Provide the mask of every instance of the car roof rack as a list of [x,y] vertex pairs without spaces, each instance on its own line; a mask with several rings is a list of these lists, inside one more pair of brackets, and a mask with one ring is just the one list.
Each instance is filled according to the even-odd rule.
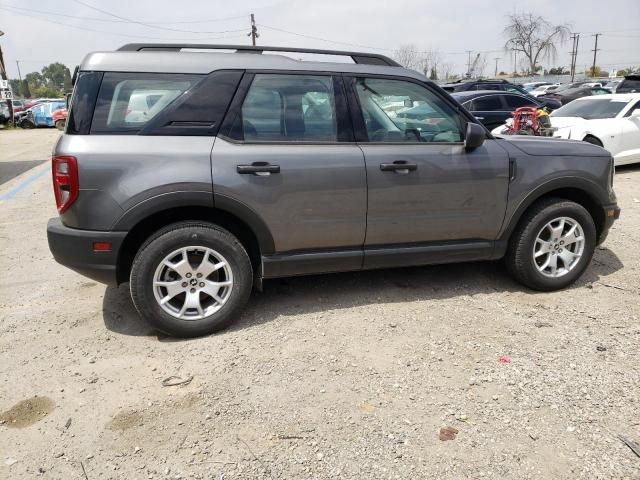
[[178,52],[184,49],[221,50],[234,50],[238,53],[249,53],[260,54],[271,51],[295,53],[305,53],[329,55],[344,56],[350,57],[357,64],[376,65],[400,67],[400,64],[388,57],[381,54],[331,50],[299,48],[264,46],[229,45],[209,44],[173,44],[151,43],[131,43],[120,47],[117,51],[171,51]]

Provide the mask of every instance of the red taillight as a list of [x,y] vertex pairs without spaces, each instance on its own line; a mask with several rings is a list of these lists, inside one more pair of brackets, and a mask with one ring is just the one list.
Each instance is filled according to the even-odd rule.
[[78,178],[77,159],[71,156],[52,156],[52,167],[53,185],[57,208],[60,214],[67,210],[77,197],[79,190]]
[[100,242],[94,241],[93,244],[93,251],[96,252],[104,252],[111,251],[112,246],[111,242]]

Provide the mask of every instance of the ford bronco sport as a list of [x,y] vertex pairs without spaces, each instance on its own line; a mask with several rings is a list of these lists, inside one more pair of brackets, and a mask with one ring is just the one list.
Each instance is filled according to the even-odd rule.
[[[433,82],[379,54],[240,46],[133,44],[116,51],[89,54],[77,71],[67,126],[52,154],[53,183],[59,216],[48,223],[48,243],[56,260],[88,277],[111,285],[129,282],[132,299],[141,316],[166,333],[186,337],[206,334],[230,325],[263,279],[296,275],[454,262],[503,259],[514,278],[529,288],[546,291],[564,288],[579,278],[589,264],[596,245],[602,242],[619,211],[612,187],[614,168],[612,158],[604,149],[583,142],[524,137],[494,138],[477,120]],[[350,56],[351,63],[301,61],[276,52]],[[403,116],[402,111],[420,106],[422,117]]]

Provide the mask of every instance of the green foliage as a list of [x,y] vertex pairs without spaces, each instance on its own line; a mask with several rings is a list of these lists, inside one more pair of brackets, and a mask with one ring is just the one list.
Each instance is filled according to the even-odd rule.
[[10,80],[14,96],[27,98],[34,97],[44,97],[51,98],[62,97],[66,91],[71,90],[71,74],[69,69],[63,64],[56,62],[42,68],[41,72],[33,72],[26,74],[22,83],[18,80]]
[[623,76],[631,74],[640,72],[640,67],[627,67],[629,68],[618,69],[617,72],[617,76]]
[[546,72],[550,75],[562,75],[569,74],[569,72],[562,66],[558,67],[555,67],[551,68]]
[[591,67],[585,71],[585,75],[589,77],[600,77],[602,69],[598,66],[596,65],[595,67]]

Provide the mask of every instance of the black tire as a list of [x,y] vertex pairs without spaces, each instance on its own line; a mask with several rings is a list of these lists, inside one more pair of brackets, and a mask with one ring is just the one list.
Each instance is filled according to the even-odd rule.
[[582,140],[585,142],[601,147],[603,147],[603,145],[601,141],[597,138],[593,136],[589,135]]
[[55,122],[55,127],[59,130],[64,130],[65,126],[65,120],[59,120]]
[[[593,219],[587,210],[577,203],[562,198],[547,198],[536,203],[525,213],[514,233],[512,234],[505,260],[507,268],[514,278],[531,289],[542,291],[551,291],[564,288],[576,281],[582,274],[590,263],[596,244],[596,229]],[[585,240],[583,254],[574,266],[562,276],[553,278],[543,275],[536,266],[533,251],[536,238],[546,224],[559,217],[567,217],[579,223],[584,235]]]
[[23,129],[34,129],[36,126],[33,122],[27,119],[23,119],[20,123],[20,127]]
[[[246,251],[238,239],[225,229],[215,225],[199,222],[181,222],[168,226],[151,236],[138,251],[132,266],[130,280],[130,289],[133,302],[141,316],[159,330],[171,336],[187,338],[205,335],[225,328],[235,320],[247,302],[252,290],[253,277],[251,263]],[[219,310],[201,319],[193,320],[180,319],[166,312],[159,304],[155,297],[153,283],[156,270],[165,257],[178,249],[189,246],[206,247],[220,253],[227,261],[233,276],[233,284],[228,298]]]

